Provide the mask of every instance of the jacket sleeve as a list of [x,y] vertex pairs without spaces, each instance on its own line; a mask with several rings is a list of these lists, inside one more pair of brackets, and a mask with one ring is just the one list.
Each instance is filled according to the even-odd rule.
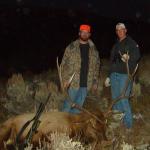
[[70,72],[69,74],[70,70],[70,58],[71,54],[70,45],[66,47],[62,60],[61,64],[62,70],[61,74],[62,72],[62,76],[63,82],[66,81],[68,81],[70,76]]
[[94,83],[98,83],[100,70],[100,59],[98,51],[96,49],[95,54],[95,65],[94,63],[95,67],[92,68],[95,68],[94,73],[93,85]]
[[130,67],[135,68],[136,65],[139,61],[141,56],[140,53],[139,47],[137,43],[133,41],[132,42],[130,46],[130,50],[129,55],[130,55],[129,64]]

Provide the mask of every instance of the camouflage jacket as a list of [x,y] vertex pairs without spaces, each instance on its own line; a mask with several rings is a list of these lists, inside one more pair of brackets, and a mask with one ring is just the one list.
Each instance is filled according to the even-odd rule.
[[[73,74],[75,71],[75,75],[72,81],[71,86],[73,88],[79,88],[80,80],[80,76],[81,62],[80,49],[79,45],[80,47],[79,39],[75,40],[77,41],[74,41],[66,47],[63,58],[61,63],[62,69],[62,76],[63,82],[66,81],[70,80],[69,79]],[[87,87],[89,91],[91,89],[93,84],[96,83],[98,83],[99,73],[100,64],[100,60],[98,52],[94,44],[90,39],[89,42],[89,66],[87,80]]]

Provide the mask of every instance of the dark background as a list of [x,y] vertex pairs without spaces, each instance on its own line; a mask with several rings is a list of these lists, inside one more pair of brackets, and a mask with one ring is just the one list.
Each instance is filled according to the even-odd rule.
[[124,1],[118,0],[107,0],[103,1],[89,0],[75,0],[28,0],[1,0],[0,3],[0,76],[7,76],[14,72],[20,72],[31,71],[35,73],[39,73],[45,70],[51,69],[55,68],[56,64],[56,56],[62,57],[65,48],[69,43],[77,38],[79,25],[83,23],[89,23],[92,27],[92,38],[96,45],[100,53],[100,58],[109,58],[110,51],[112,46],[116,39],[115,32],[115,27],[116,23],[120,22],[124,22],[128,28],[128,32],[131,37],[136,40],[140,47],[142,55],[146,55],[149,51],[150,47],[150,1],[148,0],[128,0]]

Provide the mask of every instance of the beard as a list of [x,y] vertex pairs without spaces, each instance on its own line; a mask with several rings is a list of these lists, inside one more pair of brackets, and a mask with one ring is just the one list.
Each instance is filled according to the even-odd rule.
[[89,37],[85,36],[81,36],[80,34],[79,38],[81,38],[79,39],[85,42],[89,40]]

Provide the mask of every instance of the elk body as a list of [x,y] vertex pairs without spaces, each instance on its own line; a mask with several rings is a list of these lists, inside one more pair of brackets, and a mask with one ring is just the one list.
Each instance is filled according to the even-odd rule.
[[[97,121],[96,119],[90,116],[85,113],[83,113],[75,115],[64,112],[51,112],[45,113],[40,117],[41,122],[38,128],[38,131],[33,135],[32,142],[33,145],[37,145],[39,141],[39,139],[46,139],[47,135],[48,135],[54,132],[63,133],[67,133],[71,138],[77,136],[81,137],[81,139],[85,139],[88,142],[99,142],[103,140],[107,140],[106,136],[105,135],[106,127],[105,122],[105,118],[102,112],[98,111],[94,113],[102,122]],[[28,114],[19,115],[17,116],[9,119],[3,123],[0,127],[0,149],[3,150],[4,148],[4,142],[6,142],[6,144],[12,144],[12,146],[15,142],[16,136],[19,132],[23,125],[35,115],[30,113]],[[31,126],[30,124],[25,130],[22,135],[20,139],[20,142],[22,142],[26,136]]]

